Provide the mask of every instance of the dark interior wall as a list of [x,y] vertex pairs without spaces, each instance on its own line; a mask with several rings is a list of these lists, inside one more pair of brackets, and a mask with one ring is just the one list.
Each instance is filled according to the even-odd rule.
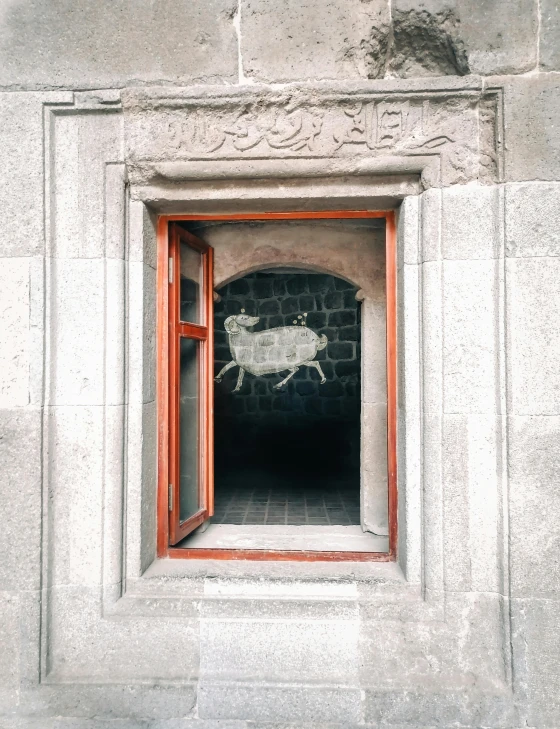
[[288,372],[257,377],[246,373],[241,391],[233,393],[239,368],[232,368],[215,387],[215,432],[217,472],[246,467],[248,463],[278,471],[298,469],[298,473],[340,475],[358,474],[360,462],[360,308],[355,296],[357,287],[329,274],[291,273],[255,273],[234,281],[218,290],[222,298],[215,306],[215,374],[231,359],[224,323],[227,316],[242,312],[261,317],[254,331],[305,322],[309,328],[328,339],[327,347],[317,352],[317,359],[328,381],[321,385],[318,371],[303,366],[280,391],[273,388]]

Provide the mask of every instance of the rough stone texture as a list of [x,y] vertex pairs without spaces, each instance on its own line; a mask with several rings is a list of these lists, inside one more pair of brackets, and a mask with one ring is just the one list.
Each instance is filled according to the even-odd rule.
[[555,74],[540,74],[524,78],[505,78],[500,80],[504,85],[505,145],[505,176],[508,181],[536,180],[545,181],[560,179],[560,138],[557,121],[560,113],[560,81]]
[[560,6],[556,0],[540,0],[539,64],[542,71],[558,71],[560,68]]
[[0,310],[2,314],[2,346],[0,352],[0,407],[26,406],[29,402],[30,356],[30,263],[28,258],[5,258],[1,260],[0,275]]
[[560,185],[553,183],[524,183],[507,185],[505,193],[506,216],[505,233],[506,255],[511,257],[560,256],[560,237],[558,233],[560,226]]
[[263,0],[241,0],[241,55],[244,75],[259,81],[271,82],[329,79],[378,78],[384,75],[389,32],[389,9],[385,0],[364,3],[359,0],[330,0],[320,3],[309,0],[289,0],[280,5]]
[[0,39],[0,86],[11,88],[97,88],[118,87],[138,81],[155,82],[219,82],[237,79],[237,48],[233,19],[236,5],[230,0],[211,0],[207,2],[186,4],[177,0],[167,0],[156,7],[147,0],[132,4],[109,1],[79,4],[58,0],[21,0],[4,6]]
[[[377,0],[373,3],[342,3],[338,0],[318,5],[311,2],[276,5],[260,0],[243,0],[240,18],[242,62],[245,76],[258,81],[275,82],[307,79],[366,78],[435,76],[477,74],[522,73],[534,69],[537,63],[538,7],[536,0],[504,0],[489,2],[473,0],[395,0],[390,4]],[[544,32],[555,22],[547,18]]]
[[560,460],[557,446],[560,428],[560,416],[513,416],[510,420],[509,460],[510,464],[510,526],[512,538],[511,563],[511,590],[514,597],[527,598],[531,597],[554,599],[560,589],[560,563],[558,558],[560,543],[557,505],[560,482]]
[[558,669],[558,656],[560,652],[559,634],[557,627],[560,616],[560,603],[556,600],[512,600],[512,641],[517,668],[514,689],[525,705],[519,711],[527,726],[544,727],[556,727],[560,720],[560,703],[558,699],[560,692],[560,673]]
[[3,212],[3,225],[0,234],[0,256],[28,256],[42,251],[44,243],[43,222],[43,105],[53,96],[46,94],[1,93],[0,98],[0,147],[2,151],[2,178],[0,182],[0,205]]
[[456,5],[460,21],[459,33],[465,44],[470,73],[485,75],[504,74],[517,74],[534,70],[537,64],[538,4],[537,0],[457,0]]
[[[3,556],[0,566],[0,590],[39,589],[40,575],[39,571],[41,500],[41,472],[40,453],[41,415],[38,410],[27,408],[18,408],[10,410],[0,410],[0,469],[3,485],[0,494],[0,512],[2,516],[3,527],[0,533],[0,548]],[[26,550],[21,550],[21,536],[25,532]]]
[[557,295],[560,270],[560,257],[538,257],[526,259],[518,258],[507,260],[507,281],[509,302],[508,311],[508,324],[510,343],[509,363],[511,382],[509,394],[511,412],[517,415],[560,415],[560,373],[556,364],[557,351],[560,346],[560,331],[558,324],[560,313],[560,300]]

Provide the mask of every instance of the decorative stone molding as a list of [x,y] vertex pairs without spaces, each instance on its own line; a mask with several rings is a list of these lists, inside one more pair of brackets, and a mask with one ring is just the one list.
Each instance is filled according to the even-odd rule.
[[493,182],[499,179],[499,91],[487,91],[477,79],[443,88],[429,79],[424,88],[408,89],[400,82],[370,84],[367,88],[357,87],[349,91],[331,86],[312,87],[302,86],[278,89],[267,87],[218,88],[214,87],[129,89],[123,92],[127,163],[132,184],[140,185],[232,177],[291,177],[345,174],[420,173],[425,187],[459,184],[472,181]]

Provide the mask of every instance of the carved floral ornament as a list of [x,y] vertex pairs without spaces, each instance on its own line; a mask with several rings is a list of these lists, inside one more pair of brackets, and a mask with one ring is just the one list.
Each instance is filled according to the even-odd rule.
[[263,98],[232,98],[192,99],[157,99],[151,106],[149,98],[133,103],[123,99],[127,131],[127,156],[130,163],[136,166],[145,162],[210,159],[214,160],[284,158],[342,158],[359,155],[408,157],[418,155],[439,155],[448,169],[447,177],[453,178],[447,184],[479,178],[489,181],[497,176],[496,127],[496,94],[483,95],[479,92],[455,94],[366,95],[326,100],[293,97],[283,100]]

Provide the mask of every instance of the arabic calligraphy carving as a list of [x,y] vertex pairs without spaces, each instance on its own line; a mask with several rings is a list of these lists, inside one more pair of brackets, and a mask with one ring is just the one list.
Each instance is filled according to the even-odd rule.
[[215,116],[202,109],[197,109],[189,112],[184,119],[173,119],[169,124],[168,131],[171,143],[177,148],[185,148],[197,153],[208,154],[219,150],[230,137],[233,146],[237,151],[244,152],[256,147],[263,142],[273,149],[284,149],[314,151],[315,141],[321,132],[324,112],[319,109],[289,109],[270,107],[264,110],[245,109],[239,113],[226,113],[221,124],[216,124]]
[[416,109],[416,114],[412,115],[410,101],[388,103],[384,102],[360,103],[343,111],[348,119],[343,130],[333,134],[338,149],[347,144],[365,144],[369,149],[398,148],[402,147],[412,149],[432,149],[454,142],[453,138],[445,134],[437,133],[431,135],[424,132],[425,118],[429,116],[430,107],[429,102],[425,102],[422,107]]

